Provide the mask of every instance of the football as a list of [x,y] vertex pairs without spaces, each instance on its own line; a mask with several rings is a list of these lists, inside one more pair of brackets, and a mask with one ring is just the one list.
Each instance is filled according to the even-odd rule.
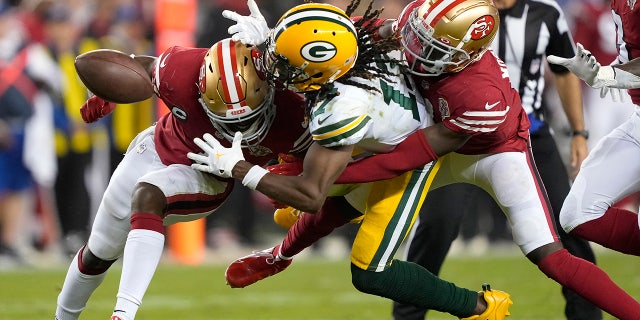
[[117,103],[132,103],[148,99],[154,94],[150,77],[144,67],[129,55],[119,51],[107,49],[99,49],[82,54],[76,57],[75,62],[76,71],[79,77],[88,90],[97,96],[106,100]]

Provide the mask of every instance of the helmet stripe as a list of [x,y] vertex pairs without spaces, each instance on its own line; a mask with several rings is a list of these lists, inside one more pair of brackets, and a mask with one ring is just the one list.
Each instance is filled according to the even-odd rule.
[[225,82],[222,86],[225,102],[234,102],[233,106],[229,105],[227,109],[231,109],[235,106],[243,106],[246,104],[246,100],[243,94],[242,88],[239,77],[235,76],[238,74],[235,44],[230,41],[221,41],[217,49],[218,65],[220,73],[220,79]]
[[466,0],[439,0],[429,7],[427,12],[423,16],[424,22],[433,28],[437,22],[448,12],[454,7],[464,2]]
[[319,20],[326,21],[330,21],[343,26],[353,34],[356,39],[357,37],[357,33],[354,25],[348,17],[331,10],[320,8],[311,8],[297,11],[282,18],[281,22],[276,27],[274,39],[277,39],[283,31],[292,25],[307,21],[315,21]]

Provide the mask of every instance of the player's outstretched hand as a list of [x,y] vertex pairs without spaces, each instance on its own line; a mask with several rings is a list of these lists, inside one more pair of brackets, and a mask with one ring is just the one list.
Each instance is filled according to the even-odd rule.
[[109,114],[116,108],[116,104],[105,100],[97,96],[92,96],[81,106],[80,111],[82,119],[87,123],[91,123],[96,121]]
[[547,57],[547,61],[550,63],[564,66],[590,86],[594,88],[600,88],[617,84],[616,83],[615,74],[610,66],[602,67],[595,57],[578,42],[576,55],[569,59],[551,55]]
[[191,152],[187,153],[188,158],[194,161],[191,167],[197,170],[204,172],[211,173],[224,178],[231,178],[233,169],[238,162],[244,160],[244,158],[241,147],[242,133],[236,131],[231,147],[227,148],[221,145],[219,141],[214,138],[211,134],[207,133],[201,138],[194,138],[194,142],[204,151],[204,154],[198,154]]
[[250,16],[243,16],[234,11],[226,10],[222,12],[223,17],[227,18],[236,22],[236,24],[229,27],[227,32],[232,36],[232,40],[242,42],[243,44],[254,45],[259,45],[265,42],[268,36],[270,30],[265,19],[261,13],[257,5],[254,0],[248,0],[247,2],[250,12]]
[[293,155],[289,154],[280,153],[278,156],[278,164],[267,166],[267,170],[272,173],[282,175],[295,176],[301,174],[303,170],[303,159],[297,157]]

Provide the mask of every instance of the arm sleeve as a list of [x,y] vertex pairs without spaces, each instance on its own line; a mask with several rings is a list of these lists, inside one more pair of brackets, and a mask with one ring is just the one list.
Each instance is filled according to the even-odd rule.
[[412,134],[395,148],[392,152],[372,156],[360,159],[349,164],[335,183],[337,184],[362,183],[389,179],[398,176],[407,171],[415,169],[437,159],[438,157],[426,140],[426,139],[421,129]]

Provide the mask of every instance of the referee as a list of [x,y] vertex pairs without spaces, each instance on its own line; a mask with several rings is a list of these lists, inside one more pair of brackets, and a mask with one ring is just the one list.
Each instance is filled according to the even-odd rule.
[[[557,222],[562,204],[570,189],[570,178],[555,142],[550,128],[544,117],[546,106],[542,96],[545,85],[544,74],[547,54],[570,58],[575,55],[574,43],[563,12],[555,0],[493,0],[500,13],[500,27],[491,49],[507,64],[512,86],[518,90],[524,107],[531,123],[530,138],[536,164],[548,194],[555,218],[556,229],[564,246],[573,255],[595,263],[595,257],[588,242],[565,233]],[[414,226],[413,236],[409,240],[406,260],[418,263],[437,275],[453,241],[458,235],[465,211],[474,210],[487,204],[494,211],[501,210],[485,191],[467,184],[452,184],[429,192],[420,214]],[[587,144],[588,134],[584,126],[580,80],[565,68],[557,65],[549,65],[562,106],[572,130],[571,155],[572,175],[576,174],[582,161],[587,155]],[[569,320],[602,320],[602,312],[570,289],[562,288],[562,292],[566,300],[565,315]],[[427,310],[393,302],[393,319],[398,320],[423,320]],[[471,212],[467,219],[476,218]]]

